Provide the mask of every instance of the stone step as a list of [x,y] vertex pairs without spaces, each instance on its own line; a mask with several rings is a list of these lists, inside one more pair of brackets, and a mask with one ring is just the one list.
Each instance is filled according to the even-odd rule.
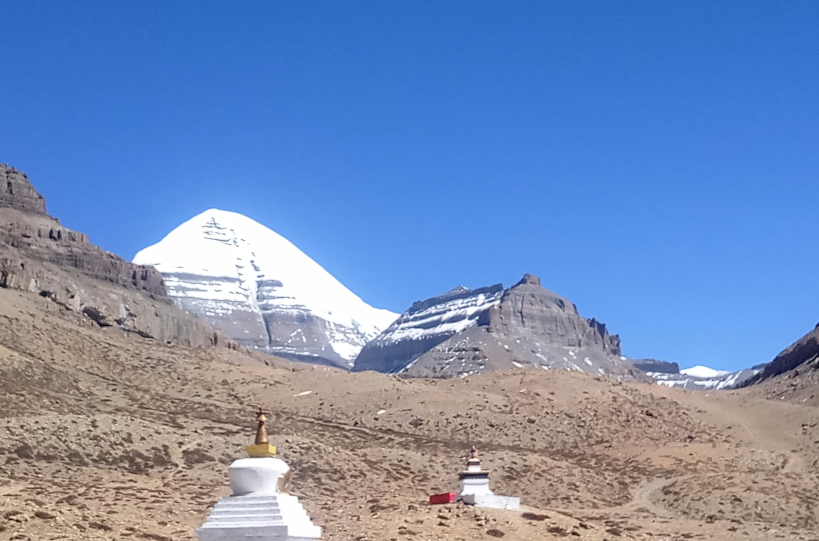
[[247,516],[278,515],[284,515],[296,517],[307,517],[307,513],[302,510],[290,510],[268,509],[250,509],[233,508],[229,509],[222,509],[218,510],[214,509],[211,513],[211,516],[232,516],[236,515]]
[[252,514],[263,514],[267,513],[272,514],[276,513],[297,516],[307,516],[305,509],[292,509],[273,507],[237,507],[230,507],[214,508],[211,512],[212,515]]
[[250,509],[279,509],[282,507],[277,503],[262,503],[240,502],[221,503],[221,502],[215,505],[213,509],[231,509],[235,508]]
[[243,523],[248,522],[274,522],[280,524],[284,524],[284,521],[281,515],[231,515],[225,516],[216,517],[212,516],[208,517],[208,522],[239,522]]

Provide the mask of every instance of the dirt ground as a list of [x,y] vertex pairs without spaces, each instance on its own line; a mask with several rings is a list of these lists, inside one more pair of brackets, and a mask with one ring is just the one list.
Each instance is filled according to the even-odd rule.
[[[197,349],[165,345],[117,330],[100,328],[41,297],[0,288],[0,540],[111,539],[190,540],[216,500],[229,494],[227,467],[254,437],[254,409],[261,404],[270,412],[270,439],[294,471],[291,492],[298,496],[327,539],[367,541],[507,539],[529,541],[557,539],[614,540],[622,539],[819,540],[818,485],[819,412],[800,386],[799,399],[753,389],[705,394],[644,384],[627,384],[575,372],[515,370],[455,380],[404,380],[376,373],[351,373],[276,360],[264,367],[257,356],[221,349]],[[459,504],[428,506],[427,495],[454,490],[472,444],[479,448],[496,493],[521,497],[521,512],[477,509]]]

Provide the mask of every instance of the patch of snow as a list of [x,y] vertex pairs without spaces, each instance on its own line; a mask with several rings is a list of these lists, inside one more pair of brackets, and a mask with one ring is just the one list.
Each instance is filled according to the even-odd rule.
[[312,391],[304,391],[295,395],[293,395],[294,397],[305,396],[311,394]]
[[680,370],[680,374],[700,378],[715,378],[727,375],[731,373],[730,371],[720,371],[707,367],[698,365],[687,369]]
[[404,313],[377,338],[378,343],[383,345],[395,343],[407,340],[423,340],[431,336],[454,335],[472,326],[477,322],[478,316],[499,302],[502,291],[492,293],[480,293],[475,295],[443,301],[415,312]]

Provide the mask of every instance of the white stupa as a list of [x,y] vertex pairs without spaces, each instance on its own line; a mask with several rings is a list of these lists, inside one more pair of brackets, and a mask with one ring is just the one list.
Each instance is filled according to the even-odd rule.
[[201,541],[312,541],[321,537],[321,528],[314,525],[296,497],[283,492],[290,478],[290,467],[283,461],[274,457],[277,448],[269,444],[265,426],[266,417],[260,408],[258,415],[258,426],[254,445],[245,447],[250,457],[234,461],[229,468],[229,475],[232,495],[218,501],[203,525],[195,530],[196,537]]
[[516,510],[520,509],[520,499],[516,497],[502,496],[494,494],[489,487],[489,471],[482,469],[477,449],[473,445],[467,464],[467,469],[459,474],[459,499],[465,503],[479,507],[484,507],[501,509]]

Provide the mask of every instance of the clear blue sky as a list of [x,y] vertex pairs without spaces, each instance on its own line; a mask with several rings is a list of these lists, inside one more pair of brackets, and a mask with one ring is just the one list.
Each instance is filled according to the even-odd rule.
[[471,287],[516,282],[525,271],[541,276],[545,286],[574,300],[583,316],[597,318],[621,336],[625,354],[731,369],[767,361],[819,322],[819,294],[816,210],[819,206],[819,2],[811,1],[418,1],[44,1],[0,1],[3,34],[0,47],[0,160],[27,172],[65,226],[88,233],[93,242],[128,259],[185,220],[211,206],[246,214],[287,237],[372,305],[396,310],[460,284]]

